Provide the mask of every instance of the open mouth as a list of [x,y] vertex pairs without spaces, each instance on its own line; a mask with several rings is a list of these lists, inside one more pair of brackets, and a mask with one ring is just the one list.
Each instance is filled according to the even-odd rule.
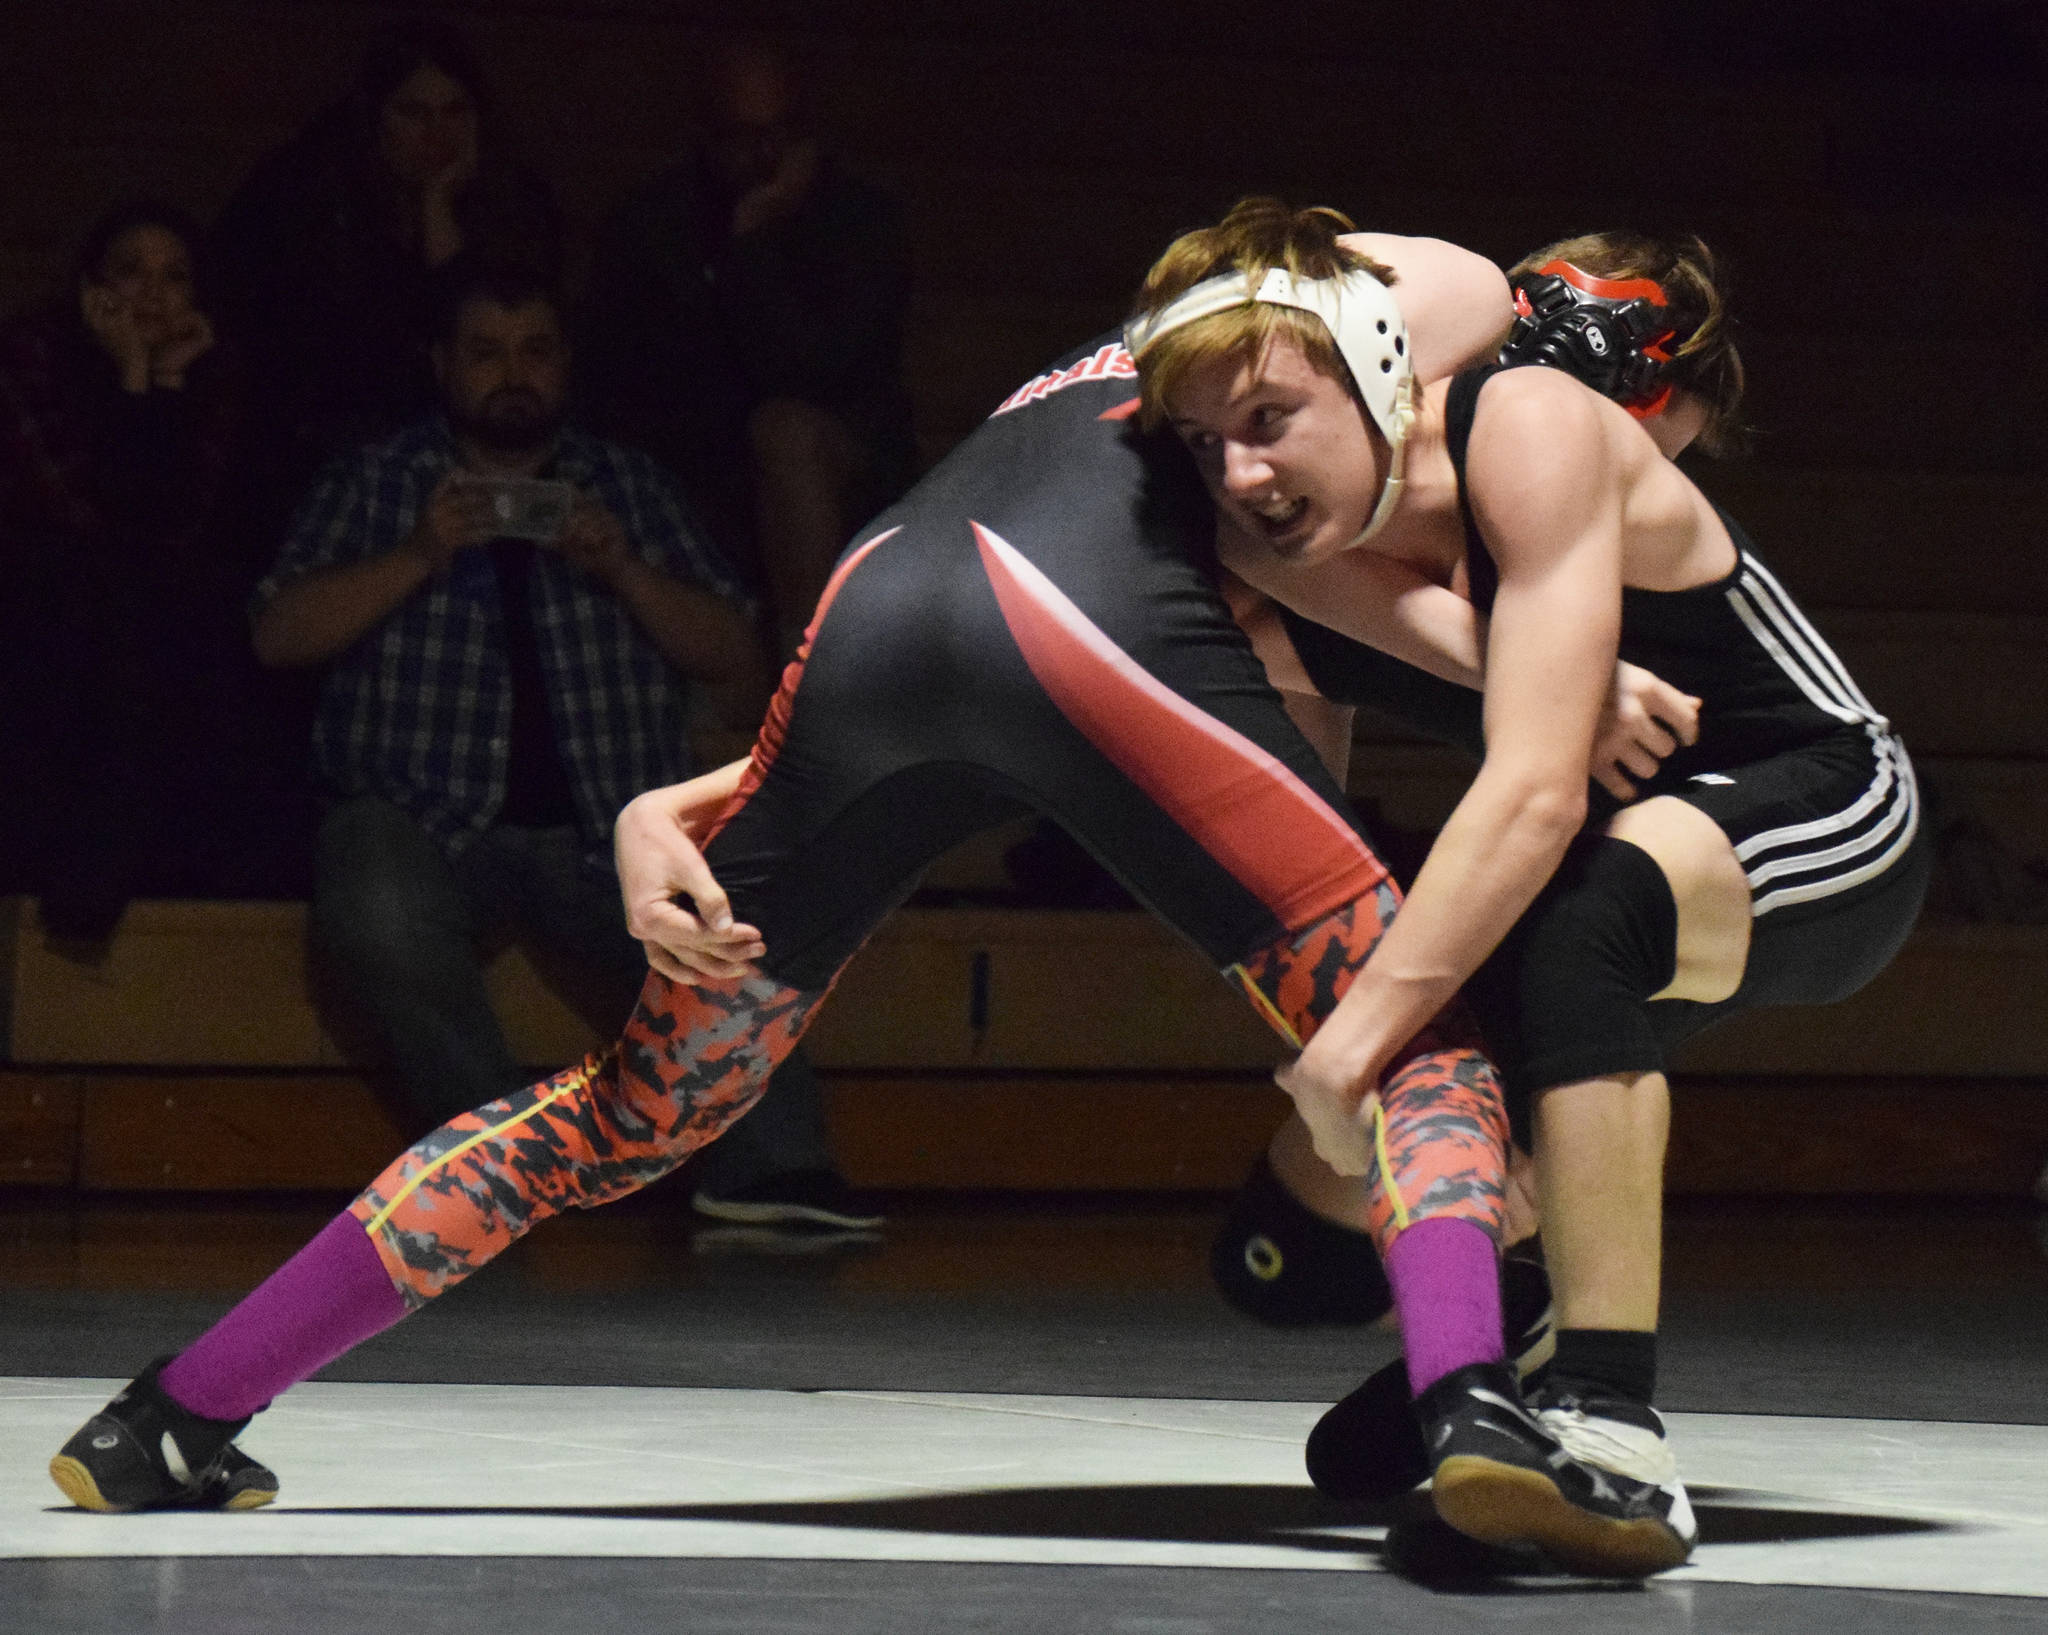
[[1308,496],[1298,496],[1290,500],[1273,500],[1257,504],[1247,504],[1243,509],[1248,518],[1269,542],[1278,543],[1288,540],[1304,528],[1309,510]]

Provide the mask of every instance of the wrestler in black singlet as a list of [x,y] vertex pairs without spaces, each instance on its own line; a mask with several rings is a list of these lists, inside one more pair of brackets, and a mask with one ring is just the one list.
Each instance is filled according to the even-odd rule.
[[[1674,1000],[1647,1005],[1650,1026],[1664,1049],[1733,1012],[1768,1004],[1832,1002],[1858,990],[1891,960],[1916,919],[1931,865],[1913,771],[1903,746],[1725,512],[1739,562],[1725,579],[1676,593],[1624,587],[1619,656],[1702,700],[1697,743],[1676,750],[1639,789],[1637,800],[1669,794],[1701,809],[1729,836],[1750,879],[1754,920],[1749,958],[1739,992],[1716,1005]],[[1337,702],[1385,707],[1435,735],[1483,754],[1477,693],[1440,680],[1286,611],[1287,628],[1316,688]],[[1524,1093],[1601,1072],[1648,1069],[1662,1062],[1634,1060],[1588,1069],[1595,1041],[1548,1038],[1557,1025],[1541,1017],[1512,1014],[1500,965],[1515,956],[1512,937],[1470,990],[1509,1089]],[[1459,484],[1472,598],[1480,612],[1491,612],[1499,573],[1473,518],[1465,486],[1466,453],[1482,389],[1501,368],[1494,364],[1459,375],[1447,387],[1445,435]],[[1588,834],[1602,830],[1618,804],[1596,787]],[[1569,1078],[1528,1072],[1531,1060],[1575,1060]],[[1568,855],[1550,895],[1568,887],[1576,859]]]

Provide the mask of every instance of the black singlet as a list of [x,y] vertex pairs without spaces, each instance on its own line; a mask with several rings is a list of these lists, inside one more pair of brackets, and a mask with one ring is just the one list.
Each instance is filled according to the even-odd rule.
[[[1736,568],[1722,580],[1676,593],[1624,587],[1619,655],[1702,700],[1698,742],[1674,752],[1637,796],[1673,795],[1701,808],[1731,837],[1751,879],[1753,908],[1759,917],[1856,889],[1885,875],[1914,849],[1921,817],[1918,790],[1903,746],[1732,519],[1721,514],[1739,554]],[[1478,697],[1288,612],[1285,622],[1312,681],[1336,702],[1383,706],[1439,737],[1483,755]],[[1465,485],[1466,454],[1482,388],[1501,368],[1489,366],[1457,376],[1446,388],[1445,435],[1458,482],[1473,603],[1484,613],[1493,606],[1499,573],[1473,518]],[[1595,822],[1612,815],[1613,801],[1594,801]]]
[[[1671,756],[1638,796],[1674,795],[1706,813],[1730,838],[1749,878],[1754,925],[1743,981],[1736,995],[1714,1004],[1664,999],[1644,1006],[1652,1047],[1638,1040],[1589,1040],[1563,1008],[1533,1002],[1538,988],[1514,968],[1516,934],[1482,968],[1468,989],[1508,1088],[1519,1131],[1528,1094],[1560,1081],[1529,1064],[1577,1054],[1576,1076],[1661,1068],[1663,1052],[1721,1019],[1762,1005],[1830,1003],[1856,991],[1892,959],[1916,920],[1932,866],[1913,770],[1902,744],[1757,555],[1739,526],[1722,514],[1738,553],[1737,567],[1722,581],[1672,594],[1624,588],[1620,655],[1703,699],[1698,741]],[[1313,683],[1336,702],[1383,706],[1440,738],[1484,755],[1478,696],[1288,612],[1286,625]],[[1447,441],[1458,480],[1473,601],[1484,612],[1494,601],[1499,572],[1472,517],[1465,486],[1466,452],[1482,386],[1499,370],[1488,366],[1453,379],[1446,398]],[[1558,907],[1574,871],[1564,866],[1517,928]],[[1617,804],[1597,788],[1584,846],[1594,844]],[[1613,1058],[1591,1062],[1604,1044]]]

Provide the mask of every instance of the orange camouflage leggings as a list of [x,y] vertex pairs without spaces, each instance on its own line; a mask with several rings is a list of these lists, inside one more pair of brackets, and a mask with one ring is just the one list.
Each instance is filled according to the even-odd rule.
[[[652,972],[620,1043],[553,1077],[450,1121],[400,1156],[352,1203],[403,1300],[414,1309],[464,1279],[539,1222],[568,1209],[610,1203],[662,1177],[748,1111],[829,990],[799,991],[762,976],[682,986]],[[1504,1197],[1506,1124],[1498,1083],[1462,1013],[1454,1010],[1416,1038],[1385,1079],[1373,1186],[1373,1230],[1380,1247],[1415,1220],[1439,1215],[1469,1219],[1498,1238]],[[1288,933],[1229,971],[1277,1032],[1299,1045],[1329,1013],[1389,923],[1400,897],[1385,883],[1302,931]]]

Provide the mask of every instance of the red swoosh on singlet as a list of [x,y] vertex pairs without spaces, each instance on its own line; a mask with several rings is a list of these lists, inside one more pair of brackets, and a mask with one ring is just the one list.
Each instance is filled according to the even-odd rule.
[[1005,620],[1035,678],[1071,722],[1289,929],[1306,927],[1386,880],[1386,870],[1349,825],[1283,762],[1165,686],[1112,642],[1045,575],[998,535],[977,523],[970,526]]
[[704,837],[706,845],[762,785],[781,748],[806,662],[829,609],[844,581],[872,550],[902,530],[900,525],[884,531],[848,553],[825,585],[800,647],[786,668],[777,691],[771,701],[751,753],[750,761],[736,790]]

